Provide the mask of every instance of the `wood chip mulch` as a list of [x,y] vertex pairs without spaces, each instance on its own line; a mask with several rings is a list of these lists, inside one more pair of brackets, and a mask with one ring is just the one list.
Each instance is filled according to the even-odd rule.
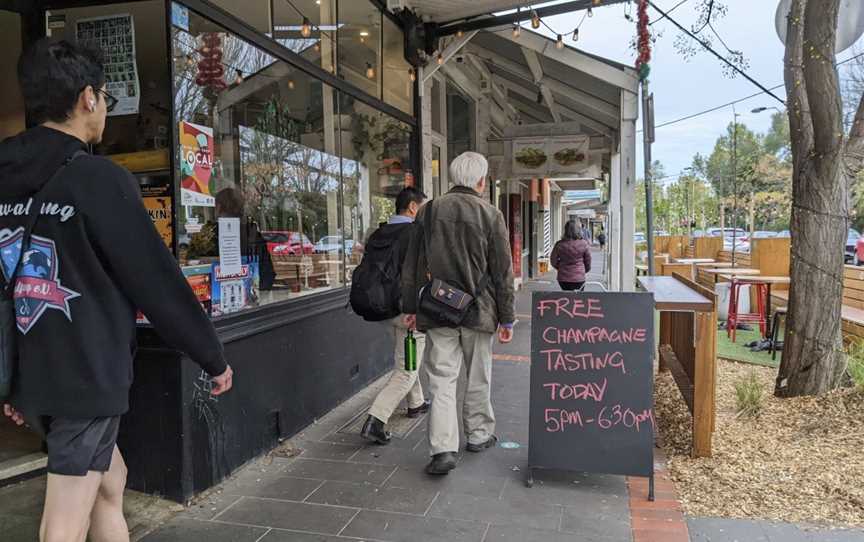
[[[675,483],[685,511],[688,515],[762,519],[843,526],[864,526],[864,391],[851,389],[838,390],[824,396],[781,399],[772,396],[776,369],[718,360],[717,415],[712,458],[694,459],[690,457],[691,416],[669,372],[658,375],[656,387],[656,411],[670,474]],[[734,383],[753,372],[764,385],[765,394],[761,414],[752,418],[737,416]]]

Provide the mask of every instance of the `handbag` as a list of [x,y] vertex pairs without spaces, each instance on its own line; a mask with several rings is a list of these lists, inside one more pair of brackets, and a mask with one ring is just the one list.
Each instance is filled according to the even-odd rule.
[[489,278],[488,273],[478,283],[476,293],[468,293],[440,279],[433,278],[429,269],[429,247],[431,243],[432,206],[430,201],[424,214],[423,231],[423,239],[427,263],[427,283],[421,290],[419,294],[419,311],[434,322],[446,327],[460,327],[476,303],[476,295],[484,290],[488,284]]
[[0,273],[0,279],[4,282],[0,291],[0,401],[8,399],[11,395],[16,366],[18,361],[16,304],[14,291],[18,275],[24,255],[30,247],[33,230],[40,216],[47,189],[55,181],[66,166],[79,156],[88,154],[83,151],[77,151],[73,156],[67,159],[33,197],[30,206],[30,212],[21,241],[21,249],[14,267],[11,271],[11,275],[6,281],[4,273]]

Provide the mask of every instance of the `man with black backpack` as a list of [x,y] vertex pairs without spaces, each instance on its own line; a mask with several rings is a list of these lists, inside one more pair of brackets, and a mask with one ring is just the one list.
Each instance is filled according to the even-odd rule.
[[[408,418],[416,417],[428,411],[430,402],[425,401],[417,370],[406,370],[404,342],[410,328],[401,310],[401,274],[402,266],[414,228],[414,219],[427,196],[417,188],[406,187],[396,197],[396,213],[386,224],[382,224],[370,237],[365,245],[363,261],[353,273],[350,299],[353,310],[367,321],[385,322],[393,328],[395,366],[388,382],[378,395],[371,408],[361,433],[365,439],[380,444],[388,444],[391,437],[384,427],[400,402],[407,396]],[[416,337],[416,359],[419,363],[423,358],[425,338],[422,334]]]

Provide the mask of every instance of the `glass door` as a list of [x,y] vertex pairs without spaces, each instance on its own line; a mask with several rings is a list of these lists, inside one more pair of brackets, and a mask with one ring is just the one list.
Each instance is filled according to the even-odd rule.
[[[0,44],[0,140],[17,134],[25,129],[25,109],[18,83],[16,69],[18,60],[23,48],[23,19],[21,14],[7,9],[4,2],[0,2]],[[35,464],[45,466],[39,462],[45,459],[41,452],[41,439],[34,433],[22,427],[17,427],[5,416],[0,415],[0,481],[7,476],[16,476],[28,471],[23,465]]]

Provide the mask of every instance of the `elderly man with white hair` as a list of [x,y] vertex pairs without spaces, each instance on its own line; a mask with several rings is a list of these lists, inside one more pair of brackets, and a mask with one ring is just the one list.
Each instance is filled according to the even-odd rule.
[[429,423],[429,441],[432,460],[425,470],[430,474],[448,474],[455,466],[460,443],[457,404],[457,383],[463,361],[466,367],[467,381],[462,414],[467,451],[479,453],[496,445],[494,412],[491,403],[492,342],[496,331],[500,342],[506,343],[512,340],[515,317],[512,259],[505,220],[501,212],[482,197],[486,187],[487,160],[479,153],[467,152],[455,158],[450,167],[451,179],[455,185],[448,193],[426,204],[415,221],[421,226],[411,241],[403,266],[402,280],[403,288],[402,302],[407,324],[427,332],[427,368],[432,399]]

